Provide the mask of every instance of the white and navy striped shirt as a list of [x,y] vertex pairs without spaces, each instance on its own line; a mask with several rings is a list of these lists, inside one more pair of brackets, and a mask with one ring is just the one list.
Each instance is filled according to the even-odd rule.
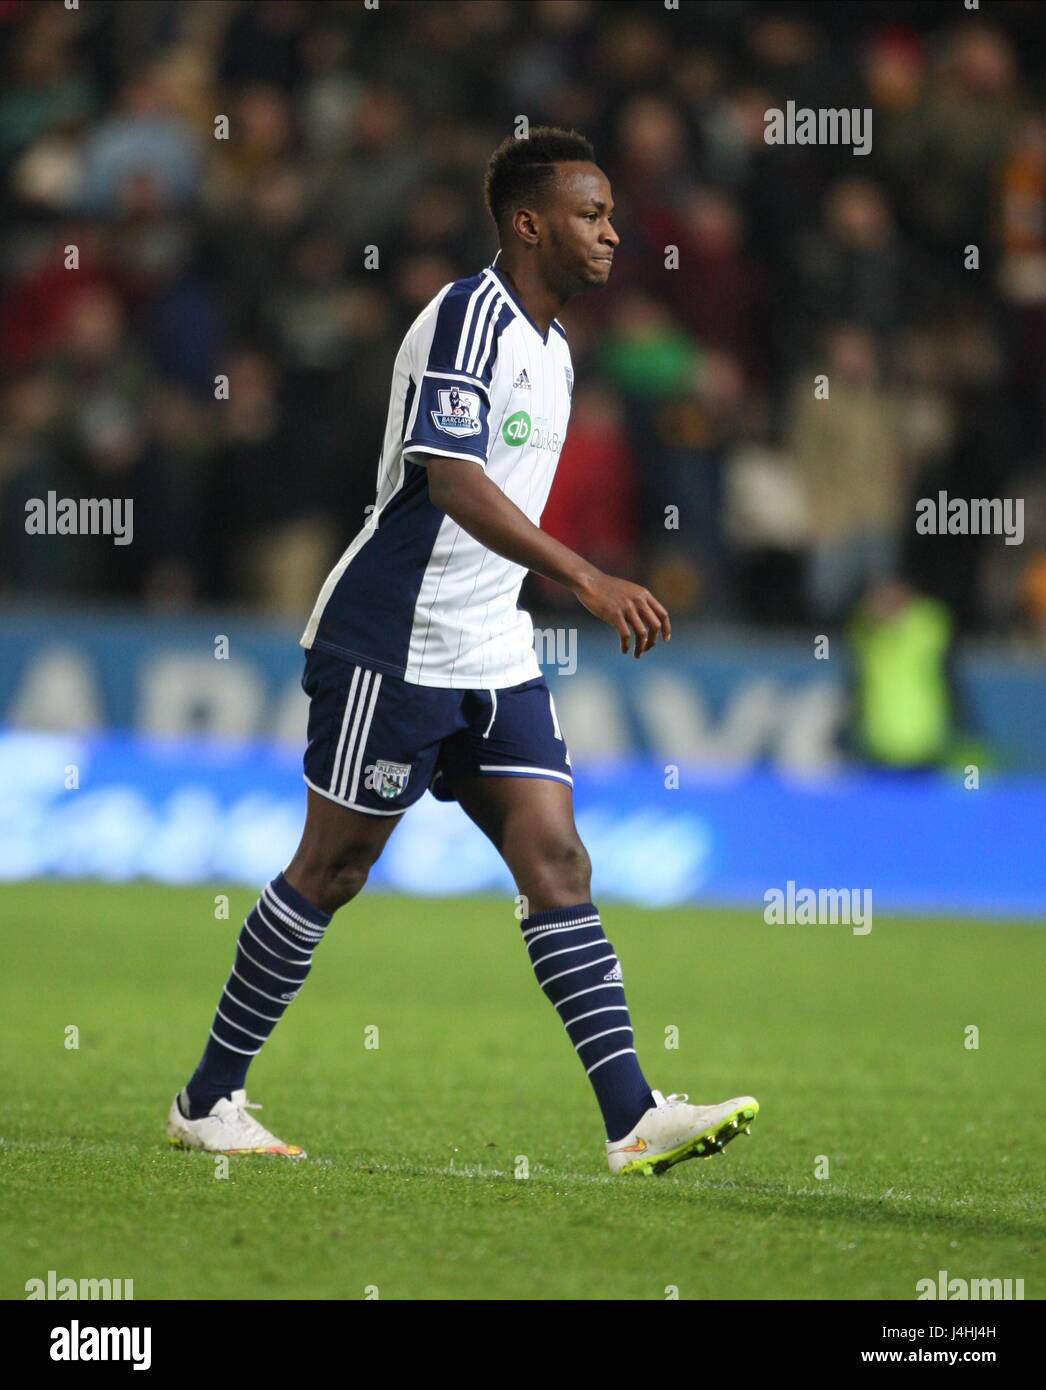
[[537,525],[550,490],[568,424],[573,377],[565,331],[556,319],[543,336],[503,278],[496,260],[481,272],[445,286],[415,320],[397,353],[374,512],[327,577],[301,641],[422,686],[503,689],[539,675],[531,619],[516,603],[526,570],[488,550],[429,501],[425,457],[438,454],[474,461]]

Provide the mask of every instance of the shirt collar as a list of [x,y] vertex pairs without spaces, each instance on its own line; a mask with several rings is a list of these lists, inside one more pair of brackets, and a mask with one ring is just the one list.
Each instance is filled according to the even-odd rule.
[[487,269],[495,276],[502,288],[503,292],[517,312],[526,320],[542,340],[543,345],[547,346],[553,327],[554,320],[550,323],[548,331],[543,335],[531,316],[520,302],[504,276],[497,263],[501,253],[500,248],[492,263]]

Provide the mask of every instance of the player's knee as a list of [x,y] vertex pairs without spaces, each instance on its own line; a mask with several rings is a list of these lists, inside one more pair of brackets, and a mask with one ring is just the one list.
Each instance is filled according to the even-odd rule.
[[373,857],[369,850],[360,849],[348,851],[338,856],[327,865],[326,882],[326,891],[329,901],[336,902],[339,907],[344,905],[357,895],[366,884],[373,861]]
[[541,853],[532,874],[534,900],[542,902],[542,907],[532,907],[534,911],[543,910],[547,907],[566,906],[589,900],[591,891],[591,861],[587,851],[580,839],[572,839],[547,848]]
[[333,913],[353,899],[364,887],[376,856],[372,847],[367,845],[348,844],[321,853],[315,850],[300,849],[289,870],[302,885],[305,896],[322,911]]
[[571,847],[566,868],[566,877],[571,890],[579,893],[578,901],[587,901],[591,894],[591,859],[583,843],[579,839]]

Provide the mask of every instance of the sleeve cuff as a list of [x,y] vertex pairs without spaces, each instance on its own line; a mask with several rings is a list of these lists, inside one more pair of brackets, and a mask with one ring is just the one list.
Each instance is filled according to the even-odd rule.
[[456,458],[474,462],[482,468],[485,468],[487,460],[483,457],[474,454],[456,451],[428,444],[419,444],[413,445],[409,443],[403,445],[403,455],[426,454]]

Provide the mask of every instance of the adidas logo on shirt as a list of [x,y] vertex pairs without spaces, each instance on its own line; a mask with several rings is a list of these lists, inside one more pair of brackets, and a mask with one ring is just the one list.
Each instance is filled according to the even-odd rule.
[[603,977],[604,982],[611,981],[620,981],[623,979],[621,970],[620,963],[616,963],[614,967]]
[[531,389],[531,384],[525,367],[513,383],[513,389]]

